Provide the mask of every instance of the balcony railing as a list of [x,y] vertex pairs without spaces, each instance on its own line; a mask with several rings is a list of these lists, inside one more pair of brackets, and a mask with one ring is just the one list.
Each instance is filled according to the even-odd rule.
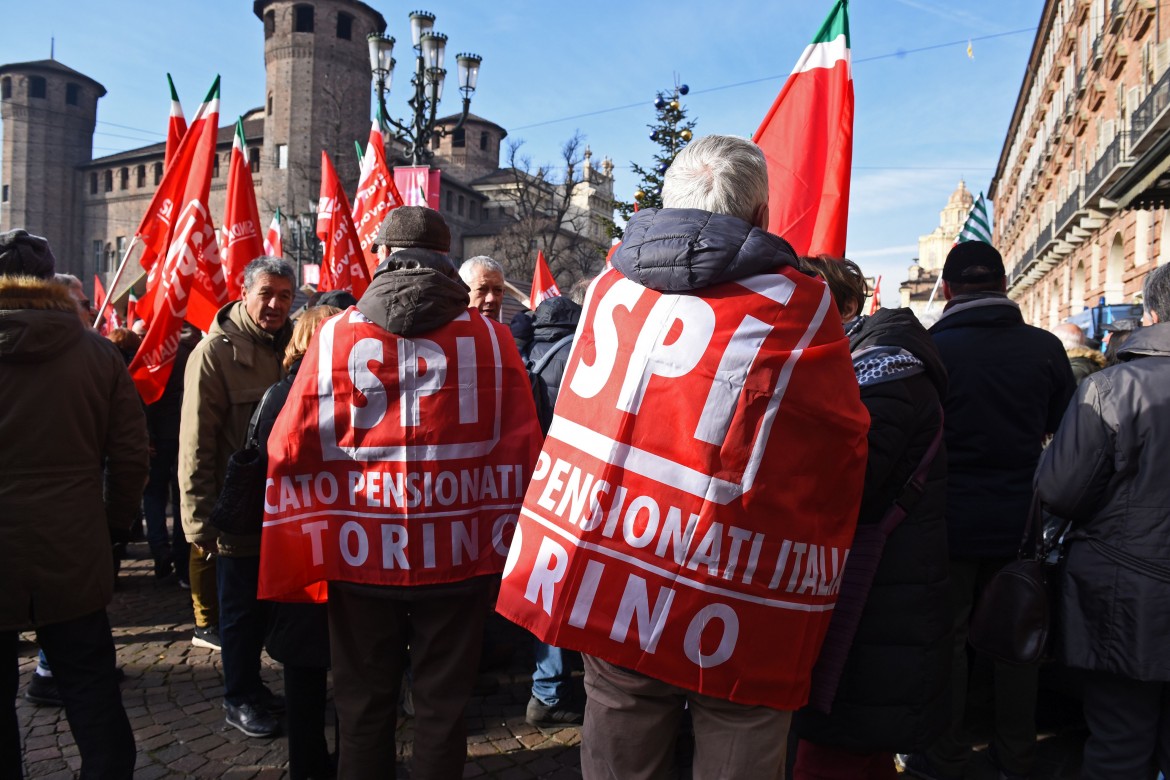
[[1026,249],[1019,262],[1017,262],[1012,271],[1011,280],[1013,282],[1020,276],[1025,273],[1035,258],[1035,246],[1033,245]]
[[1081,203],[1081,190],[1079,187],[1074,189],[1064,203],[1060,207],[1057,213],[1056,225],[1058,234],[1062,233],[1066,228],[1073,217],[1079,210]]
[[1170,70],[1166,71],[1132,115],[1130,125],[1130,130],[1134,139],[1140,139],[1170,104]]
[[1036,255],[1038,256],[1045,251],[1053,239],[1053,225],[1050,223],[1040,231],[1036,246]]
[[1113,140],[1090,170],[1086,177],[1085,188],[1086,198],[1093,197],[1106,179],[1124,160],[1124,149],[1126,148],[1127,132],[1120,132]]

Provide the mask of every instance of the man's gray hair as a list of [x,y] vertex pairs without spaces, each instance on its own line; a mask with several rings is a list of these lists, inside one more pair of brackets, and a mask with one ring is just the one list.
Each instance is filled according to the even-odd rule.
[[759,207],[768,202],[768,177],[766,160],[760,148],[749,140],[733,136],[711,135],[693,141],[678,154],[665,174],[662,190],[663,207],[698,209],[736,217],[752,223]]
[[55,273],[53,276],[53,281],[58,284],[67,287],[71,287],[75,286],[80,287],[84,287],[80,279],[74,275],[66,273]]
[[1058,337],[1066,351],[1086,346],[1086,340],[1084,332],[1080,327],[1073,323],[1067,322],[1056,325],[1051,332]]
[[489,256],[482,255],[472,257],[464,261],[459,269],[459,275],[463,282],[470,286],[472,274],[476,268],[479,268],[498,273],[504,278],[504,270],[501,264]]
[[1170,265],[1162,265],[1149,272],[1146,276],[1143,283],[1143,306],[1146,312],[1156,314],[1159,323],[1170,322]]
[[249,262],[244,271],[244,280],[243,287],[245,291],[250,291],[259,276],[264,275],[282,277],[288,279],[295,289],[297,280],[295,269],[288,261],[282,258],[269,256],[261,256]]

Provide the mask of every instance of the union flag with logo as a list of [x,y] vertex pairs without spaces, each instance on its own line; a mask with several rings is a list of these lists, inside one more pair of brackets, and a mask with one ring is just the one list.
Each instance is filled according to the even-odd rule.
[[371,322],[354,307],[326,321],[317,332],[269,439],[259,597],[287,601],[324,600],[327,580],[407,587],[454,582],[501,572],[539,447],[540,433],[528,378],[507,328],[469,309],[449,323],[417,337],[397,336]]
[[497,610],[551,645],[574,649],[693,691],[731,701],[791,710],[806,702],[811,671],[830,619],[855,526],[867,453],[868,414],[861,402],[842,325],[824,284],[789,268],[714,286],[695,294],[664,294],[646,288],[609,269],[592,284],[557,401],[554,419],[527,491],[505,570]]

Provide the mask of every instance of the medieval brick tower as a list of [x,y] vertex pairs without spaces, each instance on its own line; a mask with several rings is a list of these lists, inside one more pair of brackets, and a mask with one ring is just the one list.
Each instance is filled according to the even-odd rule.
[[278,206],[287,214],[309,212],[309,201],[318,199],[321,149],[327,150],[347,192],[354,192],[359,172],[353,142],[368,139],[370,123],[370,70],[366,35],[386,30],[386,21],[380,13],[359,0],[316,0],[310,3],[291,0],[254,0],[254,12],[263,22],[266,75],[265,116],[263,147],[264,175],[258,203],[261,213],[269,213]]
[[49,239],[61,272],[83,273],[83,246],[81,226],[81,176],[77,167],[91,160],[98,99],[107,93],[99,82],[51,59],[0,66],[0,118],[4,126],[3,177],[0,187],[0,229],[23,228]]

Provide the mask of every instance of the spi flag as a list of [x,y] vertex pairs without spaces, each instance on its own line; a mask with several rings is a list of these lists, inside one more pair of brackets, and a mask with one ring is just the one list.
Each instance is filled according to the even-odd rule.
[[224,239],[222,258],[227,284],[227,300],[234,300],[240,297],[245,266],[265,252],[259,232],[260,228],[254,188],[243,128],[242,119],[238,119],[233,143],[227,187],[225,213],[222,228]]
[[377,119],[372,124],[365,154],[361,156],[361,172],[353,206],[353,221],[357,229],[362,250],[371,276],[378,263],[374,242],[380,225],[390,210],[404,204],[388,168],[385,157],[384,138]]
[[173,206],[173,230],[164,255],[151,275],[155,280],[153,313],[139,350],[128,369],[145,403],[153,403],[161,396],[172,368],[182,322],[187,319],[203,331],[208,330],[219,307],[227,301],[226,284],[219,256],[216,235],[207,204],[216,152],[219,104],[219,77],[184,138],[160,189],[168,184],[167,179],[181,172],[188,174],[173,191],[177,197]]
[[176,211],[186,188],[202,130],[210,122],[213,132],[218,122],[219,77],[217,76],[206,98],[199,108],[189,128],[184,131],[170,162],[166,167],[161,181],[136,232],[136,240],[142,244],[143,251],[139,261],[142,268],[148,272],[146,290],[139,304],[139,316],[149,322],[164,304],[157,294],[163,269],[161,260],[166,255],[171,239]]
[[[525,489],[539,450],[540,435],[529,379],[507,328],[471,309],[417,337],[396,336],[352,308],[324,322],[313,340],[269,440],[258,596],[282,600],[323,600],[325,580],[410,587],[463,581],[473,577],[497,574],[503,569]],[[436,294],[457,293],[456,282],[440,286]]]
[[984,194],[981,192],[970,212],[956,240],[955,244],[970,241],[979,241],[990,244],[992,243],[992,224]]
[[171,161],[187,129],[187,125],[177,93],[171,76],[168,72],[167,78],[171,96],[171,104],[164,158],[164,170],[170,167]]
[[503,577],[496,610],[551,645],[580,651],[695,692],[737,702],[794,711],[807,699],[811,671],[832,613],[855,526],[867,453],[868,415],[860,400],[845,334],[827,287],[789,267],[677,296],[647,289],[611,269],[592,282],[549,430],[528,488]]
[[767,159],[769,182],[769,231],[786,239],[799,255],[828,254],[837,258],[845,255],[852,149],[854,104],[849,31],[846,0],[838,0],[811,44],[807,47],[753,138]]
[[264,253],[269,256],[282,257],[283,253],[281,230],[281,216],[279,206],[275,211],[274,216],[268,228],[264,241]]
[[560,296],[561,292],[548,266],[542,251],[538,250],[538,255],[534,270],[534,276],[530,293],[529,302],[530,308],[534,310],[543,301],[547,299]]
[[348,290],[359,300],[369,284],[370,276],[361,248],[349,203],[335,170],[327,153],[323,149],[322,154],[320,193],[316,226],[316,233],[323,245],[323,252],[318,290]]

